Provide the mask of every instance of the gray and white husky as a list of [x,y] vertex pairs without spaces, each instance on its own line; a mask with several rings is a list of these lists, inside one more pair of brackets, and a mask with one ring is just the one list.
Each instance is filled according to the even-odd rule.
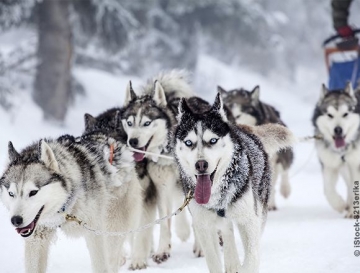
[[[350,218],[354,216],[354,192],[353,194],[354,181],[358,181],[360,177],[360,109],[359,94],[355,94],[350,83],[342,90],[329,91],[323,84],[320,97],[316,105],[312,121],[315,128],[315,134],[322,138],[315,141],[317,152],[322,168],[325,196],[332,207],[339,212],[347,211],[346,217]],[[336,184],[340,174],[347,184],[347,200],[346,203],[336,190]]]
[[[115,231],[127,231],[138,226],[140,206],[140,188],[134,170],[134,161],[131,153],[126,146],[100,134],[87,134],[79,140],[67,135],[54,140],[42,140],[29,146],[18,153],[10,141],[8,150],[10,162],[0,181],[1,199],[10,212],[10,221],[20,235],[25,238],[25,264],[26,272],[45,272],[46,270],[50,243],[54,240],[57,228],[62,229],[67,235],[76,237],[81,236],[85,238],[91,259],[93,272],[118,272],[119,268],[125,261],[123,250],[124,237],[111,237],[99,236],[86,230],[74,222],[66,222],[64,215],[69,214],[74,215],[89,226],[98,230]],[[111,144],[114,149],[111,153]]]
[[[157,200],[156,200],[160,217],[166,216],[172,212],[173,204],[177,206],[182,204],[183,197],[180,186],[178,185],[179,175],[174,161],[156,156],[156,154],[167,155],[171,155],[170,139],[176,122],[175,116],[180,97],[188,97],[192,95],[192,91],[187,81],[187,76],[185,72],[174,70],[174,71],[163,73],[152,79],[143,87],[140,95],[137,95],[129,84],[127,88],[125,100],[121,117],[123,126],[128,138],[128,145],[136,149],[154,154],[144,154],[140,152],[134,152],[134,157],[136,162],[142,162],[147,159],[147,171],[156,188]],[[168,259],[170,255],[171,244],[170,221],[165,221],[161,223],[160,232],[160,239],[158,247],[153,256],[155,262],[160,263]],[[175,218],[175,226],[176,232],[180,239],[184,241],[190,236],[190,229],[185,213],[182,213]]]
[[[218,91],[221,92],[224,103],[231,111],[235,119],[237,124],[256,125],[260,125],[270,123],[277,123],[286,126],[280,117],[280,113],[271,105],[264,103],[260,100],[260,89],[257,85],[251,92],[244,89],[237,89],[226,91],[222,88],[218,86]],[[272,185],[272,189],[269,202],[269,210],[276,210],[275,195],[275,187],[279,174],[281,179],[280,193],[286,198],[290,195],[291,189],[289,181],[289,170],[293,161],[293,152],[291,148],[287,149],[283,149],[271,158],[271,163],[273,171]]]
[[[121,119],[121,115],[123,111],[123,108],[112,108],[99,115],[94,117],[89,114],[84,114],[85,126],[85,131],[84,135],[100,132],[115,139],[115,140],[127,145],[127,135],[122,125]],[[139,180],[142,190],[141,198],[142,200],[142,211],[140,211],[141,215],[140,226],[146,225],[155,221],[156,213],[156,205],[157,195],[156,188],[147,171],[148,159],[144,158],[141,162],[135,162],[135,170]],[[153,228],[149,228],[139,233],[134,234],[132,249],[132,257],[130,267],[133,270],[146,268],[148,264],[148,259],[151,253],[153,240],[152,241],[153,232]]]
[[[222,268],[219,247],[217,230],[221,229],[224,249],[225,272],[230,273],[241,272],[255,273],[259,271],[259,253],[261,233],[266,221],[268,201],[271,186],[270,182],[271,172],[267,154],[272,154],[281,148],[288,147],[293,141],[293,136],[287,128],[281,125],[269,124],[257,127],[252,127],[244,125],[237,126],[228,122],[221,97],[219,92],[211,109],[205,112],[195,111],[187,105],[186,99],[182,99],[179,107],[178,124],[175,131],[174,151],[181,177],[184,192],[193,191],[194,198],[189,205],[195,231],[205,256],[210,273],[224,272]],[[245,250],[245,260],[242,266],[239,259],[233,231],[233,224],[239,228]]]

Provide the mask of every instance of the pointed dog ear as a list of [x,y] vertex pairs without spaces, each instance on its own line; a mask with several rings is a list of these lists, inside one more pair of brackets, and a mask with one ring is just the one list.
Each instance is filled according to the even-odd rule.
[[89,131],[93,130],[93,129],[95,125],[97,120],[91,115],[87,113],[84,114],[85,127],[85,131]]
[[55,171],[59,171],[58,163],[53,152],[51,148],[44,140],[40,140],[39,143],[39,158],[43,163],[44,161],[45,166]]
[[251,100],[251,101],[253,105],[257,105],[259,102],[260,92],[260,88],[257,84],[257,86],[255,86],[253,90],[250,92]]
[[348,94],[350,97],[355,98],[355,94],[351,83],[349,80],[346,85],[345,90],[344,90],[346,94]]
[[219,113],[223,121],[227,122],[228,120],[225,112],[222,98],[220,93],[217,93],[215,100],[215,101],[212,107],[212,111]]
[[10,162],[12,162],[16,160],[16,159],[20,157],[19,153],[16,151],[11,141],[9,141],[8,146],[8,154]]
[[128,105],[130,102],[131,101],[136,99],[137,98],[136,94],[133,89],[132,87],[132,83],[130,80],[127,86],[126,93],[125,97],[124,106]]
[[227,94],[227,91],[220,86],[217,86],[217,90],[219,94],[220,93],[224,98]]
[[156,80],[154,83],[154,92],[153,99],[159,107],[160,106],[164,106],[164,108],[167,104],[165,93],[164,89],[163,88],[159,82],[159,81]]
[[322,83],[322,86],[319,99],[318,102],[318,104],[324,99],[326,95],[329,91],[324,83],[323,85]]
[[178,113],[177,118],[176,116],[178,122],[180,122],[182,117],[184,113],[189,112],[187,113],[192,113],[192,111],[188,105],[185,98],[181,98],[178,106]]

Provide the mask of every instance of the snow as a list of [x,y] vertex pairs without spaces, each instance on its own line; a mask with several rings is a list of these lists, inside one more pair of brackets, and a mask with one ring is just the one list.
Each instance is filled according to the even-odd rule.
[[[279,194],[277,198],[278,211],[270,212],[261,243],[261,273],[301,273],[305,272],[328,273],[358,273],[360,266],[360,258],[354,257],[354,220],[344,219],[344,215],[336,212],[328,205],[323,193],[320,166],[313,150],[313,142],[300,143],[295,146],[295,162],[290,173],[294,174],[291,179],[292,193],[288,200],[284,200]],[[135,89],[141,83],[140,79],[123,75],[114,75],[94,70],[76,68],[75,73],[80,82],[86,87],[87,95],[77,97],[67,116],[66,125],[62,127],[46,123],[42,119],[42,112],[32,101],[30,95],[25,92],[22,93],[17,109],[9,115],[0,108],[0,170],[5,169],[7,154],[7,143],[10,139],[17,149],[21,149],[33,141],[50,136],[55,137],[65,133],[80,135],[83,129],[83,114],[87,112],[96,115],[108,108],[121,104],[128,80],[132,79]],[[295,84],[290,84],[276,78],[265,78],[242,69],[234,69],[207,56],[201,56],[198,71],[199,76],[195,82],[196,90],[205,98],[212,102],[215,97],[216,84],[226,88],[244,87],[250,89],[259,84],[261,89],[261,100],[272,104],[280,110],[283,119],[299,138],[313,133],[311,122],[312,110],[320,92],[320,85],[325,76],[321,71],[316,77],[304,70]],[[67,272],[91,272],[89,255],[83,239],[71,239],[58,232],[58,239],[52,247],[48,265],[48,272],[54,273]],[[0,272],[13,273],[24,272],[24,240],[19,236],[11,225],[9,215],[4,206],[0,205],[0,243]],[[143,272],[207,272],[205,258],[195,258],[192,252],[193,236],[186,242],[181,242],[173,232],[173,240],[171,258],[160,266],[149,260],[149,267]],[[240,257],[243,259],[244,254],[238,234],[236,235]],[[338,188],[344,196],[346,191],[342,180]],[[158,243],[159,229],[156,226],[154,243]],[[121,268],[120,272],[128,272],[129,258],[127,264]]]

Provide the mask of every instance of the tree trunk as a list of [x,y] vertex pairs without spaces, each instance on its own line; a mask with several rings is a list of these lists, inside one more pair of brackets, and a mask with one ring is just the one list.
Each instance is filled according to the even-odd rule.
[[72,52],[71,29],[69,19],[69,0],[44,0],[38,4],[38,13],[37,20],[39,37],[38,42],[38,64],[35,82],[35,86],[33,96],[34,100],[43,110],[45,119],[56,121],[61,123],[64,121],[69,103],[71,99],[71,58]]

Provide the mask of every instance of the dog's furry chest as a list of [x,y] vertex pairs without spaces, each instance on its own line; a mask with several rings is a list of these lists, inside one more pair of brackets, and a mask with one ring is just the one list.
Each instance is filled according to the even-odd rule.
[[360,146],[351,144],[345,149],[342,151],[335,151],[332,149],[322,141],[317,141],[316,143],[316,147],[319,159],[320,159],[321,163],[327,166],[328,167],[337,168],[343,165],[350,164],[360,164]]

